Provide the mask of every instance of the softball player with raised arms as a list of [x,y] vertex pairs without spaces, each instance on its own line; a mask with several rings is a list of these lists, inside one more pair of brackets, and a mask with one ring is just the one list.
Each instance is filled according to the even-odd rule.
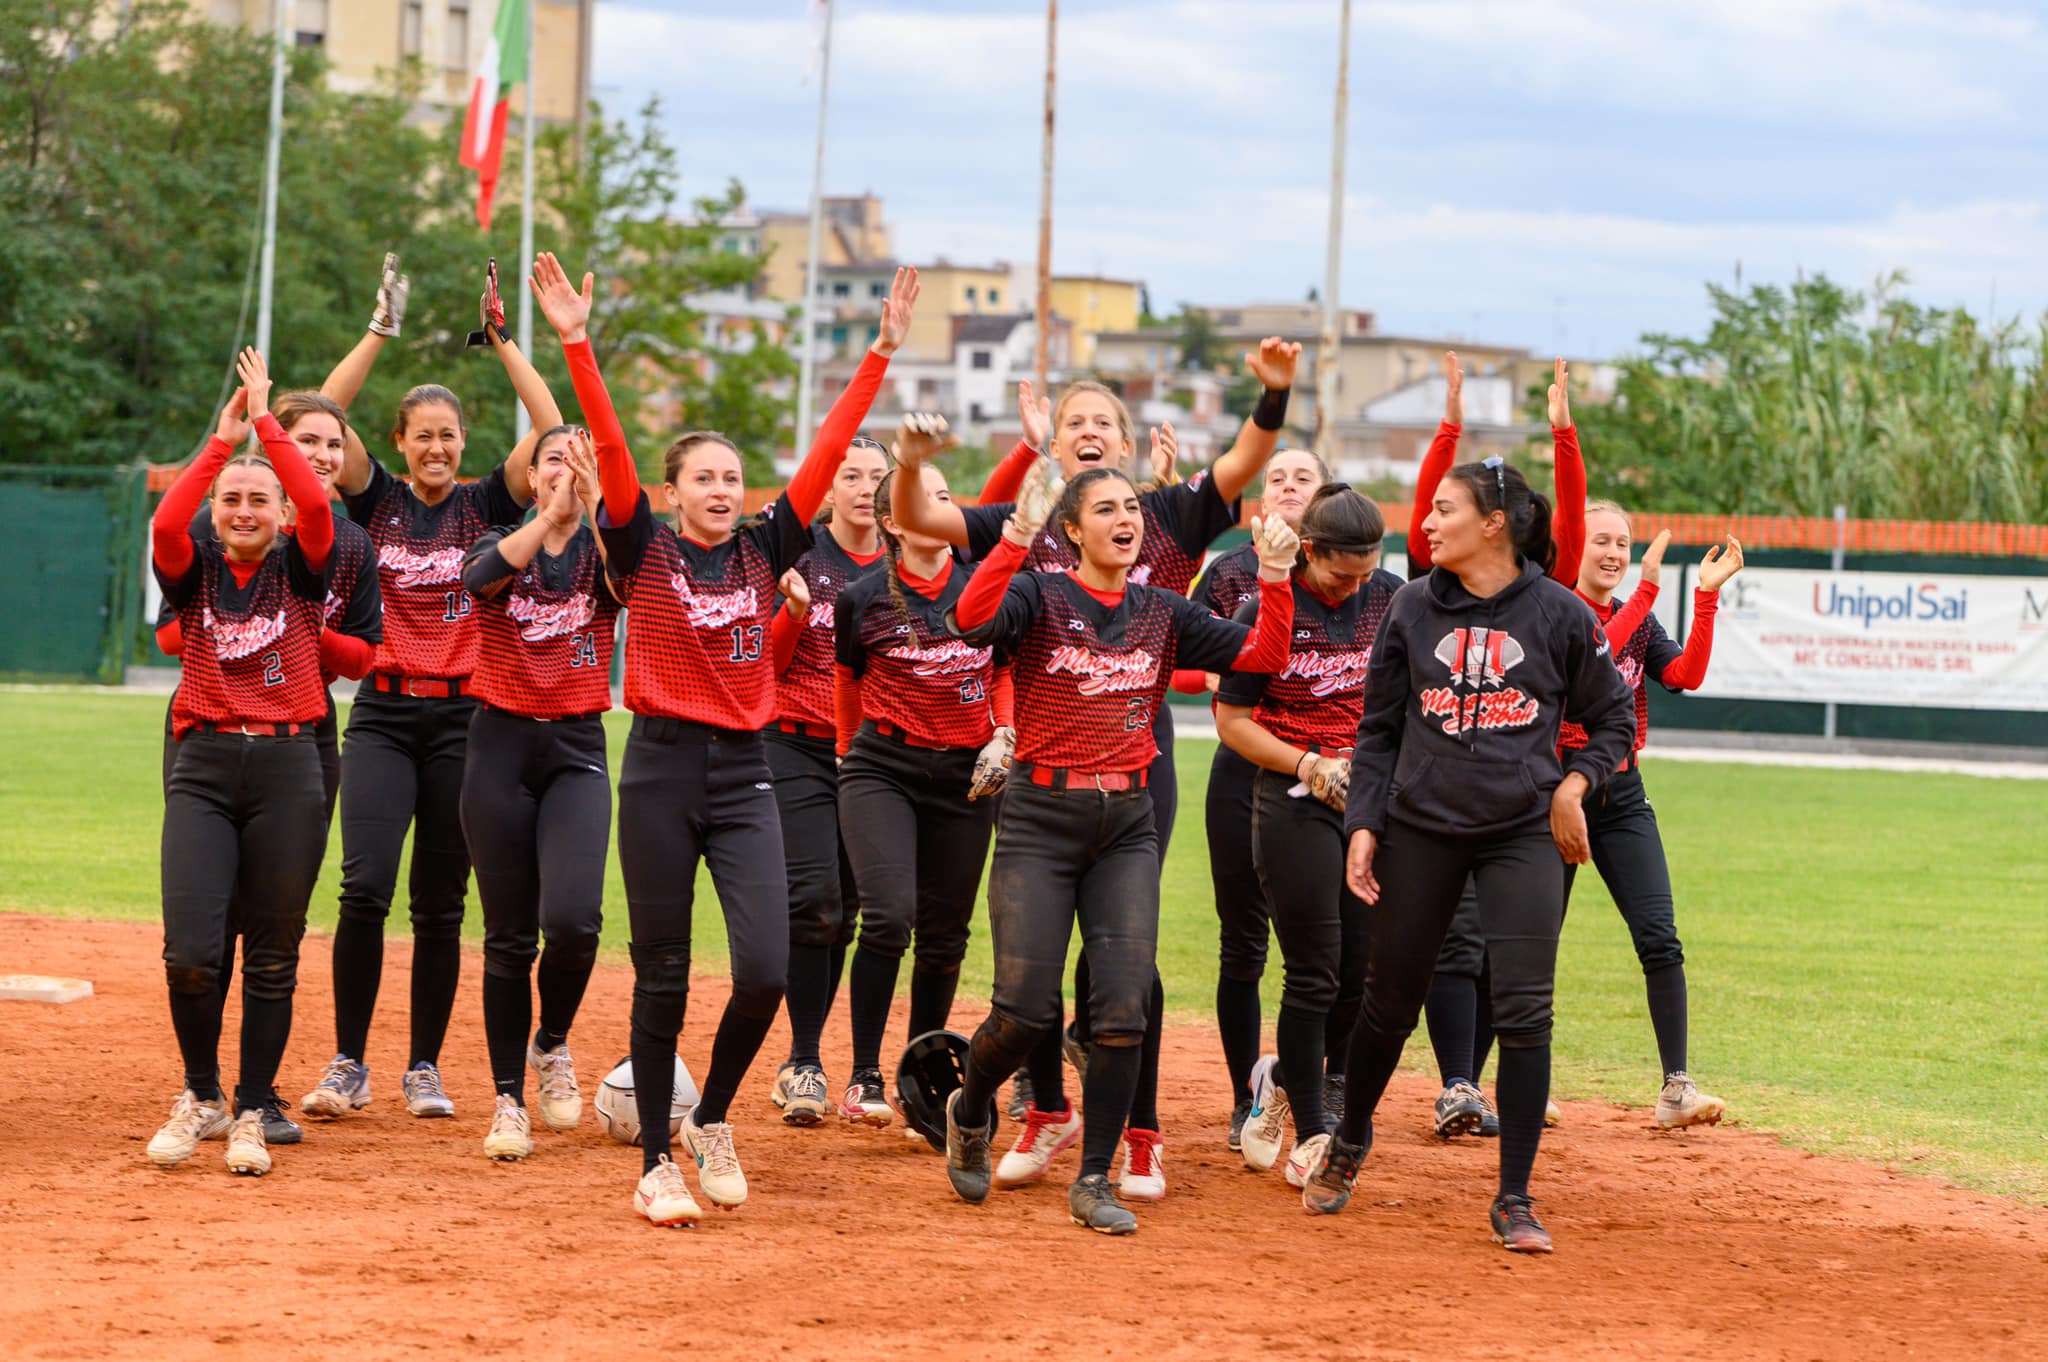
[[[1286,578],[1298,541],[1279,519],[1265,525],[1260,618],[1255,631],[1212,615],[1173,592],[1129,581],[1145,531],[1145,512],[1133,484],[1113,469],[1087,469],[1067,483],[1054,511],[1042,466],[1018,502],[1001,541],[977,570],[953,611],[952,627],[968,642],[1014,658],[1018,742],[1001,809],[989,890],[996,971],[991,1014],[972,1039],[963,1087],[950,1096],[947,1111],[948,1178],[963,1200],[982,1202],[993,1184],[990,1157],[997,1087],[1060,1021],[1064,958],[1077,920],[1089,955],[1094,1042],[1085,1073],[1082,1174],[1069,1190],[1073,1221],[1106,1234],[1130,1234],[1137,1225],[1107,1177],[1138,1089],[1140,1058],[1156,977],[1159,872],[1156,827],[1146,780],[1156,751],[1150,728],[1176,662],[1209,670],[1273,670],[1284,661],[1293,605]],[[1031,545],[1053,514],[1078,553],[1078,566],[1065,572],[1019,572]],[[907,477],[921,460],[907,445],[899,453]]]
[[[1706,679],[1720,590],[1744,565],[1738,540],[1710,548],[1699,566],[1687,644],[1680,650],[1650,612],[1658,594],[1661,562],[1670,534],[1660,533],[1643,557],[1641,583],[1623,603],[1614,598],[1629,565],[1630,531],[1627,515],[1613,502],[1597,501],[1587,508],[1588,538],[1576,589],[1602,622],[1622,676],[1633,692],[1636,726],[1633,750],[1585,806],[1591,859],[1627,925],[1645,977],[1646,996],[1663,1078],[1655,1116],[1664,1128],[1719,1123],[1726,1111],[1723,1099],[1702,1092],[1687,1071],[1688,1003],[1683,951],[1677,935],[1669,872],[1655,815],[1644,788],[1639,760],[1648,732],[1648,684],[1652,678],[1674,693],[1697,689]],[[1576,725],[1566,722],[1559,735],[1565,756],[1585,746],[1586,734]],[[1566,867],[1567,900],[1575,879],[1576,866]]]
[[[904,535],[886,513],[879,524],[885,566],[840,594],[836,616],[837,723],[843,760],[838,781],[843,834],[859,890],[862,923],[848,978],[854,1071],[837,1110],[847,1121],[881,1127],[891,1119],[881,1067],[882,1042],[903,956],[915,938],[908,1037],[945,1028],[950,1014],[992,826],[992,802],[978,799],[1000,787],[1012,724],[1009,672],[994,668],[991,649],[969,645],[947,631],[944,613],[958,601],[969,574],[942,539]],[[930,463],[884,477],[875,504],[886,508],[894,477],[921,475],[934,498],[950,499],[942,473]],[[925,436],[905,430],[899,445]]]
[[[1333,1124],[1324,1095],[1325,1060],[1334,1016],[1354,1024],[1362,995],[1367,910],[1344,884],[1343,810],[1352,744],[1361,716],[1366,673],[1378,629],[1401,580],[1378,568],[1385,523],[1377,506],[1344,484],[1324,484],[1294,522],[1302,547],[1293,574],[1294,624],[1288,658],[1272,675],[1232,672],[1216,691],[1218,739],[1258,769],[1252,787],[1251,854],[1283,959],[1284,983],[1276,1030],[1277,1055],[1258,1061],[1247,1085],[1253,1102],[1240,1136],[1245,1165],[1264,1172],[1279,1159],[1291,1111],[1296,1143],[1286,1167],[1289,1182],[1299,1187]],[[1255,596],[1242,603],[1236,617],[1248,623],[1259,606]],[[1347,1028],[1335,1042],[1349,1045]]]
[[[1514,1252],[1549,1252],[1550,1241],[1527,1196],[1548,1094],[1555,959],[1563,912],[1565,864],[1587,858],[1583,801],[1625,757],[1635,728],[1630,698],[1591,610],[1546,574],[1554,553],[1547,503],[1529,489],[1520,472],[1494,458],[1455,467],[1436,490],[1425,523],[1436,567],[1396,594],[1370,661],[1346,804],[1347,883],[1371,911],[1364,999],[1353,1036],[1343,1120],[1308,1174],[1302,1195],[1307,1210],[1333,1214],[1345,1205],[1371,1143],[1371,1119],[1417,1019],[1441,945],[1468,878],[1475,880],[1499,1040],[1500,1180],[1489,1218],[1495,1239]],[[1568,716],[1586,729],[1588,744],[1562,767],[1555,747],[1559,724]]]
[[776,719],[764,735],[787,859],[790,945],[786,996],[792,1048],[770,1087],[785,1124],[808,1127],[822,1122],[833,1108],[820,1053],[821,1036],[843,969],[857,914],[852,873],[840,834],[834,693],[835,603],[847,586],[880,569],[882,550],[876,527],[876,490],[889,465],[885,448],[856,434],[911,323],[918,287],[915,269],[899,271],[871,347],[817,432],[814,447],[844,451],[828,495],[829,522],[812,527],[810,547],[782,579],[783,607],[773,613],[770,643],[776,655]]
[[[845,446],[814,445],[786,491],[744,527],[745,491],[740,452],[717,432],[693,431],[676,438],[664,455],[662,495],[674,517],[673,529],[658,525],[626,448],[599,448],[602,499],[598,528],[613,580],[622,588],[629,614],[625,655],[626,703],[634,714],[618,787],[618,844],[628,900],[635,976],[630,1043],[644,1162],[633,1209],[654,1224],[689,1223],[701,1212],[669,1154],[673,1059],[688,997],[695,872],[700,859],[708,863],[727,928],[733,991],[718,1025],[700,1099],[681,1131],[707,1201],[729,1210],[745,1202],[747,1190],[728,1109],[782,1002],[788,965],[789,925],[784,848],[762,734],[776,703],[768,635],[777,582],[812,545],[809,523],[830,487]],[[609,402],[593,365],[571,367],[579,401],[594,427]]]
[[[559,409],[532,366],[508,340],[493,262],[481,302],[483,328],[470,339],[495,349],[534,425],[505,461],[473,484],[456,481],[467,433],[458,397],[438,384],[413,387],[400,402],[391,439],[408,464],[409,481],[395,477],[351,434],[338,484],[351,520],[363,526],[375,548],[385,613],[383,639],[356,695],[342,752],[342,883],[334,946],[336,1053],[301,1104],[309,1115],[334,1118],[367,1105],[372,1098],[366,1044],[381,982],[385,930],[408,826],[413,830],[409,893],[413,936],[408,1055],[402,1086],[408,1113],[424,1118],[453,1116],[438,1065],[460,973],[460,934],[470,863],[459,815],[467,737],[476,702],[469,686],[480,646],[473,598],[461,580],[464,557],[487,528],[517,525],[531,499],[528,471],[537,434],[561,425]],[[321,391],[345,407],[352,402],[394,326],[382,304],[364,337],[329,376]],[[386,291],[391,287],[396,262],[386,258]]]
[[[326,709],[319,654],[333,522],[325,490],[292,437],[267,409],[270,381],[263,358],[250,348],[237,361],[241,385],[221,413],[215,436],[166,493],[152,519],[152,565],[163,591],[179,610],[183,668],[173,719],[179,747],[166,794],[161,855],[165,966],[172,1020],[185,1070],[183,1091],[146,1149],[152,1161],[166,1168],[188,1161],[202,1140],[226,1136],[226,1166],[237,1175],[263,1175],[271,1169],[263,1113],[290,1030],[299,946],[325,843],[323,788],[313,729]],[[219,1076],[223,942],[232,922],[243,947],[243,1009],[238,1081],[229,1107]],[[195,540],[189,522],[211,487],[213,535]],[[250,432],[250,412],[266,457],[234,453]],[[298,529],[277,552],[288,498],[299,515]],[[239,917],[229,915],[239,885]]]

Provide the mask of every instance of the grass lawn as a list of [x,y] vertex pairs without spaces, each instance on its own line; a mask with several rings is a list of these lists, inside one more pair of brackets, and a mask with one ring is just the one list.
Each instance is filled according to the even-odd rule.
[[[1870,1157],[2034,1200],[2048,1200],[2048,947],[2048,785],[1970,777],[1649,762],[1645,774],[1663,826],[1690,968],[1692,1069],[1745,1123],[1774,1130],[1803,1147]],[[149,921],[157,919],[162,698],[117,692],[0,692],[0,910]],[[1560,1094],[1652,1102],[1658,1077],[1639,973],[1624,925],[1593,875],[1582,877],[1562,949],[1556,1074]],[[1182,809],[1163,887],[1161,966],[1179,1020],[1206,1018],[1214,985],[1215,935],[1200,806],[1212,744],[1192,740],[1181,745]],[[698,967],[717,968],[725,938],[707,878],[701,878]],[[332,929],[341,847],[334,836],[312,907],[315,928]],[[613,858],[605,945],[622,956],[626,939],[624,897]],[[987,940],[978,923],[965,988],[985,994],[989,977]],[[1269,1026],[1278,993],[1277,953],[1266,984]],[[612,715],[614,769],[627,724]],[[1418,1034],[1409,1059],[1427,1063],[1426,1043]],[[473,898],[468,931],[481,935]]]

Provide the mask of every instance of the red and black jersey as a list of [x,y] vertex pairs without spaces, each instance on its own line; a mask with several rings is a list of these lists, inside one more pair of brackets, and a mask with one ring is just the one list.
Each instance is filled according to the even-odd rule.
[[[383,610],[379,574],[375,567],[375,549],[366,532],[352,521],[337,517],[334,523],[334,544],[328,564],[328,593],[323,606],[323,624],[329,630],[355,637],[375,646],[381,643]],[[323,682],[332,685],[335,674],[323,666]]]
[[464,678],[475,669],[479,647],[474,600],[460,580],[465,556],[485,530],[493,526],[516,526],[526,513],[506,486],[503,464],[475,483],[456,485],[442,501],[431,505],[421,500],[410,486],[373,460],[370,481],[362,492],[343,495],[349,518],[363,527],[375,548],[384,608],[384,629],[372,669],[379,674],[425,678]]
[[599,520],[613,578],[620,585],[629,609],[625,665],[626,706],[637,714],[695,721],[738,731],[760,731],[773,717],[776,690],[767,635],[779,579],[811,545],[810,532],[784,492],[754,523],[745,525],[719,545],[706,547],[656,523],[643,491],[627,524],[613,528],[607,511]]
[[[1215,703],[1252,709],[1252,719],[1283,742],[1328,754],[1350,750],[1362,714],[1365,683],[1372,651],[1388,607],[1403,581],[1380,569],[1345,601],[1332,605],[1296,580],[1292,587],[1294,613],[1289,654],[1283,667],[1272,675],[1232,672],[1222,677]],[[1238,607],[1233,618],[1250,627],[1256,620],[1259,600],[1257,587]]]
[[180,737],[197,723],[312,723],[328,713],[328,697],[319,662],[319,642],[328,587],[325,574],[308,566],[295,538],[283,536],[244,583],[239,581],[219,545],[211,539],[195,542],[191,568],[174,580],[159,568],[156,572],[165,597],[177,610],[182,640],[182,675],[172,704],[173,728]]
[[1248,542],[1213,559],[1203,570],[1190,595],[1191,599],[1223,618],[1233,618],[1245,599],[1256,599],[1259,593],[1258,574],[1259,564],[1255,543]]
[[[882,556],[880,551],[864,560],[849,553],[823,524],[813,528],[811,546],[794,565],[809,587],[811,602],[797,638],[795,655],[777,679],[777,717],[786,721],[832,728],[834,721],[834,664],[836,604],[844,588],[881,570]],[[783,600],[777,595],[773,604],[779,608]]]
[[[1611,624],[1635,598],[1612,600],[1603,605],[1578,593],[1609,632],[1615,664],[1633,693],[1636,727],[1632,751],[1638,753],[1646,746],[1648,730],[1648,682],[1654,678],[1673,694],[1696,688],[1703,682],[1711,644],[1713,620],[1718,608],[1718,592],[1694,591],[1693,636],[1682,650],[1642,602],[1643,617],[1626,639],[1616,642]],[[1560,751],[1581,749],[1587,745],[1586,733],[1580,725],[1566,720],[1559,729]],[[1655,586],[1637,588],[1654,602]]]
[[1219,619],[1171,590],[1131,583],[1114,606],[1103,603],[1067,573],[1019,572],[1012,579],[992,621],[959,632],[970,643],[995,646],[1000,660],[1013,659],[1018,739],[1015,758],[1045,766],[1109,772],[1146,769],[1158,751],[1150,728],[1176,663],[1207,670],[1225,670],[1237,659],[1250,632],[1244,625]]
[[924,746],[977,749],[992,737],[993,649],[964,642],[949,630],[944,619],[963,591],[969,573],[948,560],[946,578],[934,598],[907,587],[901,589],[902,605],[890,591],[886,568],[865,576],[839,596],[836,627],[836,661],[859,678],[862,717],[893,725]]
[[[601,712],[611,708],[610,676],[619,607],[603,580],[604,567],[595,536],[587,526],[580,526],[558,556],[539,550],[525,568],[512,572],[497,550],[510,528],[494,526],[479,539],[466,560],[464,582],[476,595],[480,634],[480,655],[469,690],[492,707],[535,718],[554,719]],[[494,582],[506,583],[494,597],[479,594]]]
[[[1155,488],[1139,496],[1144,528],[1137,560],[1128,577],[1133,585],[1151,585],[1179,594],[1186,593],[1201,565],[1209,543],[1238,523],[1238,503],[1223,501],[1206,469],[1184,482]],[[998,540],[1015,503],[1002,503],[963,509],[970,555],[977,561],[988,556]],[[1057,572],[1077,567],[1078,556],[1054,519],[1045,526],[1031,547],[1024,566],[1030,571]]]

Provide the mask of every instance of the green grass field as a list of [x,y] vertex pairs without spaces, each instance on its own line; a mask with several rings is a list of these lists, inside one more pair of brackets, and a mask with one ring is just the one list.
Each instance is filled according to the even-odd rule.
[[[1689,962],[1693,1070],[1741,1119],[1810,1149],[1868,1157],[2032,1200],[2048,1200],[2048,872],[2048,785],[1967,777],[1651,762],[1645,768],[1666,840]],[[162,698],[119,693],[0,691],[0,910],[145,921],[156,920]],[[1583,880],[1567,927],[1560,971],[1556,1078],[1561,1095],[1647,1103],[1655,1099],[1656,1060],[1637,967],[1624,926],[1594,877]],[[1215,935],[1200,806],[1212,745],[1192,740],[1181,745],[1182,811],[1163,888],[1161,966],[1178,1020],[1205,1019],[1214,989]],[[706,971],[723,961],[724,935],[708,880],[701,881],[697,962]],[[333,838],[311,915],[317,929],[335,921],[339,836]],[[623,954],[627,930],[615,857],[608,894],[607,949]],[[987,939],[978,922],[966,988],[987,990]],[[1277,955],[1266,980],[1269,1024],[1278,989]],[[627,726],[617,714],[611,726],[615,760]],[[1409,1060],[1428,1061],[1420,1034]],[[481,935],[472,897],[470,934]]]

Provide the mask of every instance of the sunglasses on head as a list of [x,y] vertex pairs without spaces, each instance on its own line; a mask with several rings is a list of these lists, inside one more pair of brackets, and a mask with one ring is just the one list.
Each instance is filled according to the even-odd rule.
[[1500,509],[1506,510],[1506,497],[1504,471],[1504,459],[1496,454],[1483,460],[1483,466],[1492,471],[1496,479]]
[[883,443],[870,437],[862,436],[856,436],[849,441],[849,449],[856,448],[869,448],[879,451],[888,457],[890,450]]

